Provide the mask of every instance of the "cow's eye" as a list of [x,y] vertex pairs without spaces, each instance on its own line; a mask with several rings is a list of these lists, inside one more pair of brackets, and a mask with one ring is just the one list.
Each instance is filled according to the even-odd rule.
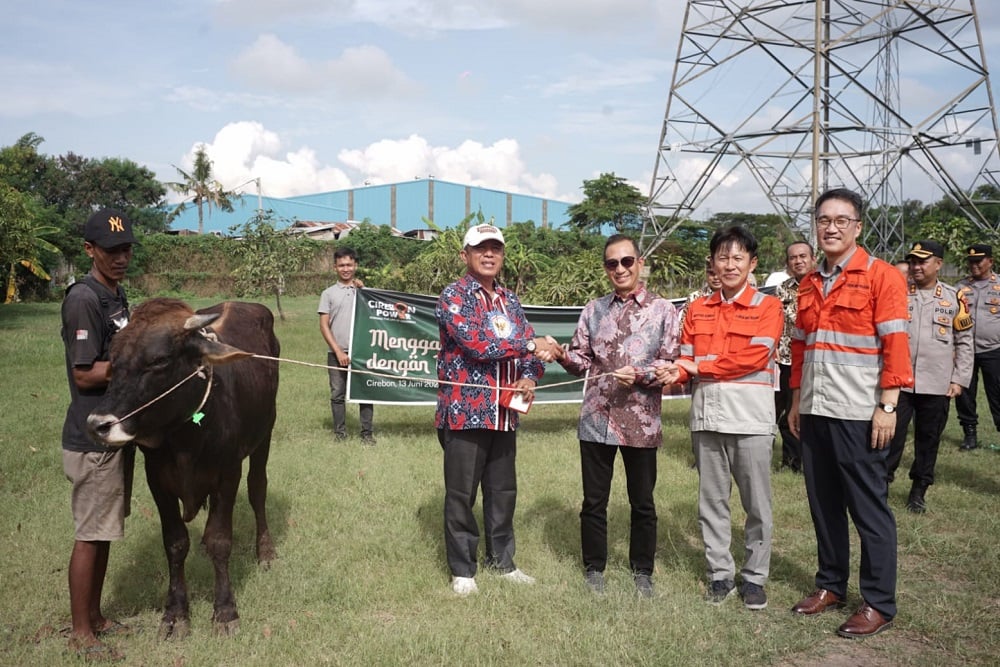
[[151,368],[160,369],[166,368],[170,363],[170,359],[165,356],[161,356],[153,359],[150,363]]

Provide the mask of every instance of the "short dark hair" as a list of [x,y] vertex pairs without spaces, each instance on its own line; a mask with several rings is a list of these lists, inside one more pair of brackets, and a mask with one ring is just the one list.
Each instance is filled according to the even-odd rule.
[[358,257],[357,252],[353,248],[349,247],[340,247],[335,250],[333,257],[335,262],[341,258],[348,257],[357,263]]
[[718,249],[735,245],[743,249],[749,253],[752,258],[757,257],[758,242],[748,229],[740,225],[733,225],[717,229],[710,241],[710,258],[714,258]]
[[855,209],[858,218],[862,218],[864,213],[864,201],[860,194],[852,190],[845,188],[834,188],[826,191],[820,195],[816,201],[815,207],[815,211],[818,211],[822,204],[831,199],[835,199],[845,201],[851,204]]
[[810,256],[813,257],[815,256],[815,251],[810,242],[804,239],[800,239],[791,242],[786,245],[785,250],[785,255],[787,260],[788,253],[791,248],[796,245],[807,245],[810,251]]
[[606,254],[607,248],[614,244],[627,241],[631,243],[638,257],[639,251],[638,244],[632,237],[622,234],[614,234],[607,239],[604,248],[604,254]]

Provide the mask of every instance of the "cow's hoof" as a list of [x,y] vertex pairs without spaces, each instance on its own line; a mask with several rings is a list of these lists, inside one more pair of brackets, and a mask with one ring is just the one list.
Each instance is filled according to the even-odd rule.
[[182,640],[187,638],[190,634],[190,621],[187,619],[176,619],[170,620],[164,619],[161,623],[158,635],[159,641],[178,640]]
[[271,562],[277,559],[276,549],[269,537],[258,542],[257,551],[257,560],[259,565],[264,569],[269,569]]
[[213,621],[213,628],[214,634],[218,637],[230,637],[238,634],[240,622],[239,623],[239,618],[237,618],[227,622]]

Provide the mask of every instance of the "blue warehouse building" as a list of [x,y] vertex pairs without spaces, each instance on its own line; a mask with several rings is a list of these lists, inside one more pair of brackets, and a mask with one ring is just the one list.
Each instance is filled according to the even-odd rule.
[[[391,184],[363,186],[344,190],[282,198],[243,194],[234,198],[234,212],[228,213],[215,209],[204,215],[204,232],[228,235],[232,227],[241,225],[254,216],[258,207],[273,211],[280,229],[301,222],[329,224],[367,221],[376,225],[386,225],[402,234],[428,229],[425,217],[442,229],[453,227],[469,215],[481,212],[486,220],[493,219],[496,225],[503,227],[512,223],[532,221],[539,227],[560,227],[569,221],[567,210],[572,203],[427,178]],[[197,208],[189,204],[184,212],[171,223],[173,231],[198,231]]]

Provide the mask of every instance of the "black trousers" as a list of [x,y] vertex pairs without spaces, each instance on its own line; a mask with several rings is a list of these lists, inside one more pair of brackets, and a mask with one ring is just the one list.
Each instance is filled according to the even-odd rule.
[[653,494],[657,475],[657,448],[622,447],[600,443],[581,441],[580,446],[584,500],[580,514],[582,555],[585,570],[603,572],[606,566],[608,553],[607,540],[607,511],[616,455],[620,450],[624,465],[628,497],[631,508],[629,563],[633,573],[651,575],[653,571],[657,530],[657,518]]
[[801,470],[802,448],[800,440],[791,433],[788,424],[788,416],[792,403],[792,392],[790,386],[791,365],[778,364],[779,374],[779,391],[775,392],[775,411],[778,429],[782,439],[782,464],[788,466],[794,470]]
[[950,398],[946,396],[913,393],[901,391],[898,399],[896,430],[890,445],[887,462],[889,482],[892,482],[904,450],[909,425],[912,419],[914,426],[914,459],[909,472],[909,478],[915,483],[926,487],[934,484],[934,474],[941,436],[946,426],[950,408]]
[[516,433],[512,431],[498,431],[482,429],[458,430],[439,429],[438,436],[444,451],[444,478],[445,484],[444,525],[446,556],[449,567],[453,576],[474,577],[477,571],[477,555],[479,540],[479,529],[473,511],[478,489],[482,486],[485,541],[485,566],[507,573],[515,569],[514,559],[515,545],[513,523],[517,492],[515,460],[516,450]]
[[977,403],[978,379],[981,369],[984,388],[995,428],[1000,432],[1000,349],[974,354],[974,365],[972,378],[969,387],[960,394],[955,400],[959,423],[964,427],[978,425]]
[[863,599],[889,620],[896,616],[897,533],[895,519],[888,504],[887,449],[872,449],[870,445],[871,422],[801,415],[801,427],[805,484],[817,541],[818,568],[815,580],[816,588],[826,588],[842,598],[846,595],[850,564],[850,538],[848,514],[857,529],[861,545],[859,587]]

